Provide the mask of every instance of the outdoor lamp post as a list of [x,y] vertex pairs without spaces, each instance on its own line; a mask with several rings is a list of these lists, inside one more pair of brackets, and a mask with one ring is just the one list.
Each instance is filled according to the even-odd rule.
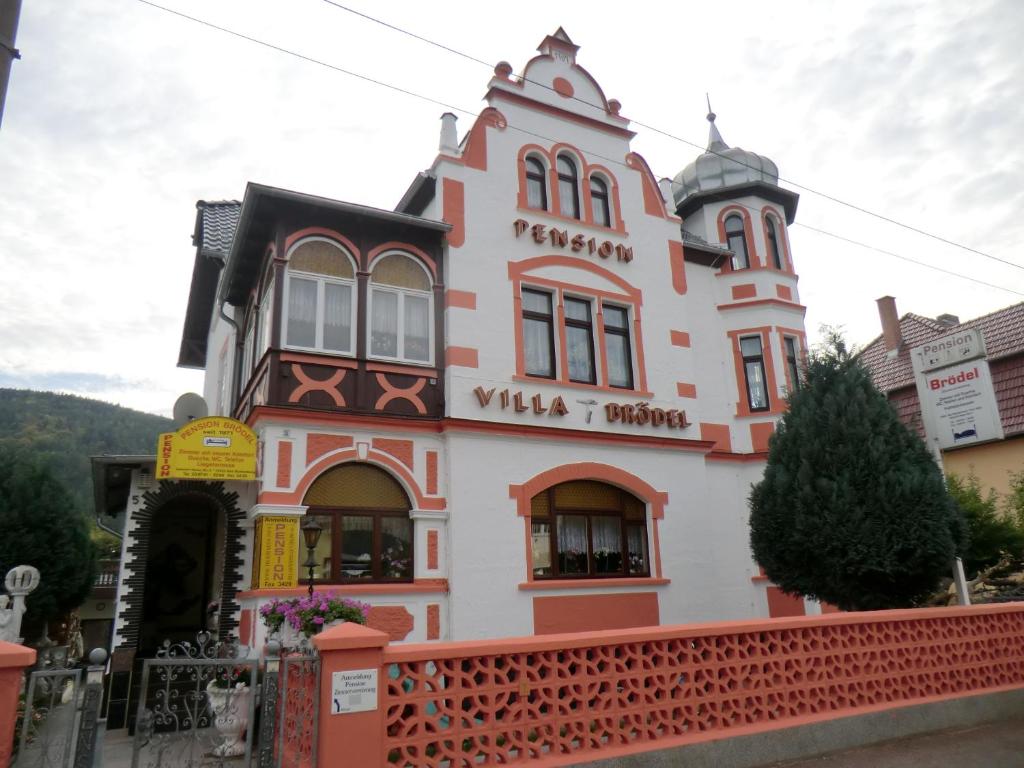
[[308,568],[308,580],[309,578],[308,590],[309,596],[312,597],[314,590],[314,570],[317,565],[315,558],[314,551],[317,545],[322,532],[322,527],[314,516],[307,516],[301,527],[308,553],[307,561],[304,565]]

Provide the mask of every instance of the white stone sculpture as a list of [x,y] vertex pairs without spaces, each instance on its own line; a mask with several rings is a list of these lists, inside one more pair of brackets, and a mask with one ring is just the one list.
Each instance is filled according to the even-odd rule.
[[20,637],[22,617],[26,610],[25,600],[27,595],[34,591],[40,583],[40,574],[36,568],[26,565],[21,565],[12,569],[7,573],[4,584],[9,595],[0,595],[0,640],[15,643],[22,643],[24,638]]

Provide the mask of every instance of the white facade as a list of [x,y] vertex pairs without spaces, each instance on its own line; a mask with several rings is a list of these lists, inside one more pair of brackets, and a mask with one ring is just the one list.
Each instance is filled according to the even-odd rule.
[[[304,217],[290,207],[266,233],[267,259],[254,269],[247,300],[229,301],[241,326],[260,336],[259,276],[277,268],[266,330],[268,351],[256,350],[252,381],[243,365],[240,405],[229,395],[236,333],[214,310],[206,350],[206,400],[221,413],[245,419],[261,437],[260,475],[247,516],[306,514],[308,489],[327,469],[352,462],[376,465],[394,477],[409,499],[414,555],[412,579],[385,582],[341,580],[320,586],[382,607],[377,620],[398,640],[469,639],[582,629],[765,616],[777,612],[749,552],[746,498],[762,472],[767,441],[791,383],[789,358],[804,352],[803,313],[786,232],[797,196],[751,178],[668,202],[642,159],[631,153],[629,124],[575,60],[577,49],[559,29],[518,78],[502,63],[490,83],[484,112],[457,148],[453,143],[454,117],[444,116],[440,155],[402,201],[399,212],[450,225],[438,258],[401,239],[387,244],[430,265],[434,313],[443,319],[433,365],[295,350],[287,344],[288,298],[279,284],[294,246],[314,234],[349,249],[363,281],[384,249],[370,246],[359,219],[328,219],[329,201],[312,200]],[[645,573],[552,578],[531,569],[538,533],[531,525],[531,497],[552,486],[576,480],[595,480],[623,489],[642,502],[647,555]],[[265,636],[253,612],[268,599],[302,591],[253,588],[239,584],[243,640],[259,644]],[[577,170],[578,214],[559,212],[558,157],[569,158]],[[743,218],[749,267],[732,270],[724,229],[731,214]],[[765,402],[754,403],[740,340],[758,340]],[[523,289],[552,301],[551,322],[525,327]],[[546,210],[530,203],[526,172],[529,160],[543,164]],[[553,344],[554,377],[530,374],[546,332]],[[630,386],[613,386],[617,344],[628,338]],[[343,389],[363,374],[386,388],[381,396]],[[589,331],[570,330],[565,314],[589,306]],[[570,368],[570,337],[589,332],[591,363],[580,357],[581,342],[572,343],[576,369]],[[590,192],[607,188],[609,225]],[[405,417],[388,409],[403,400],[423,409]],[[240,268],[229,263],[221,281],[242,281]],[[436,412],[424,397],[443,383]],[[593,374],[594,384],[574,382],[581,367]],[[364,294],[353,288],[354,301],[370,302],[372,281]],[[766,216],[774,216],[775,247],[769,242]],[[590,517],[591,569],[598,552]],[[218,298],[231,297],[233,283],[218,288]],[[625,316],[624,335],[607,330]],[[367,213],[366,232],[384,215]],[[242,214],[247,238],[258,229]]]

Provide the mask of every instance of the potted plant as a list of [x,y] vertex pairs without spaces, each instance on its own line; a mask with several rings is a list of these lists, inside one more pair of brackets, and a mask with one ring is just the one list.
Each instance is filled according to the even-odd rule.
[[272,634],[277,635],[283,646],[287,647],[296,645],[300,635],[308,638],[329,626],[346,621],[366,624],[370,605],[357,600],[339,597],[332,593],[317,593],[312,596],[284,600],[274,599],[260,608],[260,614],[264,623]]
[[252,674],[250,666],[217,666],[213,679],[207,684],[206,691],[214,718],[214,725],[220,736],[222,741],[213,751],[214,756],[231,757],[243,755],[246,749],[244,736],[249,721]]

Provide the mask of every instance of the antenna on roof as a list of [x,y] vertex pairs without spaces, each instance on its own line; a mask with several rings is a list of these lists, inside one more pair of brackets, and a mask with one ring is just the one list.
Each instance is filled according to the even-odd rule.
[[706,97],[708,109],[708,113],[707,118],[710,122],[714,122],[716,116],[713,112],[710,102],[709,94],[710,93],[706,92]]

